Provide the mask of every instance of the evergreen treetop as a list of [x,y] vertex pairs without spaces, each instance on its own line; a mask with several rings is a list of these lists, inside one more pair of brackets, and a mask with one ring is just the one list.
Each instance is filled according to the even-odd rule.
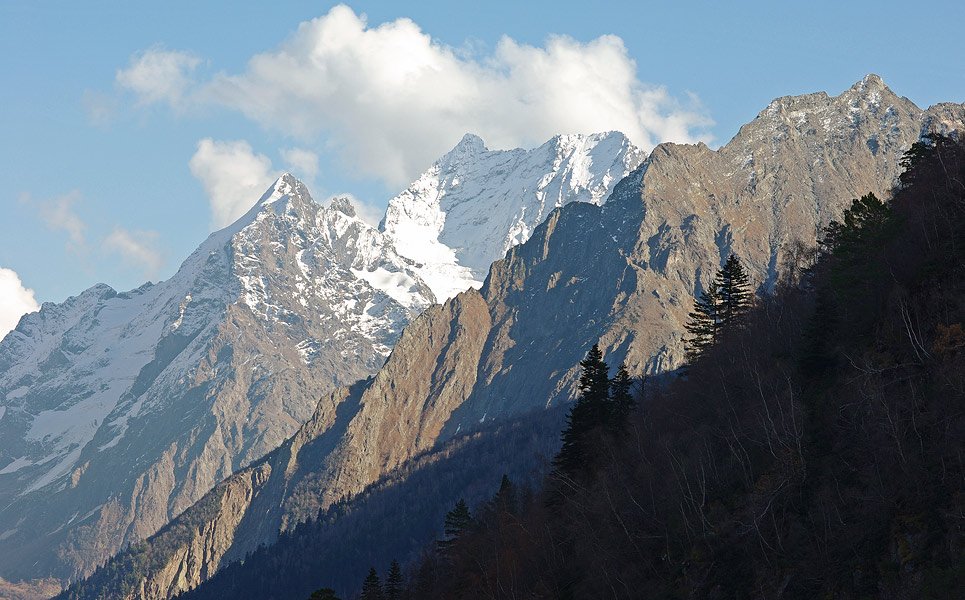
[[513,514],[516,509],[516,491],[515,487],[507,475],[503,474],[499,488],[493,499],[492,505],[495,511]]
[[688,362],[693,362],[710,347],[717,343],[722,332],[739,324],[742,317],[750,307],[752,298],[748,276],[739,258],[732,252],[715,275],[715,279],[699,297],[695,299],[693,311],[689,315],[689,320],[686,326],[687,336],[684,340],[686,344],[686,357]]
[[450,538],[457,538],[464,532],[469,529],[472,523],[472,517],[468,506],[464,500],[460,499],[456,504],[455,507],[446,514],[444,529],[446,536]]
[[392,560],[386,579],[384,590],[384,595],[387,600],[400,600],[404,590],[404,581],[401,567],[397,560]]
[[717,283],[720,299],[720,319],[722,327],[727,327],[737,322],[750,306],[751,294],[749,287],[749,279],[739,258],[732,252],[717,275]]
[[373,566],[369,572],[363,583],[361,595],[361,600],[383,600],[384,598],[381,583],[376,570]]
[[635,405],[635,403],[632,392],[633,381],[626,367],[626,363],[621,363],[617,373],[610,383],[611,425],[612,429],[619,431],[624,429],[630,414]]
[[695,301],[693,310],[689,315],[689,320],[686,326],[688,335],[685,339],[686,347],[686,357],[688,362],[692,362],[716,342],[721,322],[720,317],[720,295],[716,282],[712,282],[708,287]]
[[603,361],[598,344],[594,344],[580,364],[582,371],[579,382],[579,394],[567,417],[567,423],[562,435],[562,446],[554,461],[554,465],[559,472],[573,476],[585,466],[587,450],[587,436],[593,430],[608,423],[610,410],[608,365]]
[[594,344],[584,360],[579,363],[582,369],[579,385],[580,399],[588,404],[593,422],[590,427],[602,424],[607,420],[607,407],[609,380],[609,370],[607,365],[602,359],[602,353],[599,348],[598,344]]

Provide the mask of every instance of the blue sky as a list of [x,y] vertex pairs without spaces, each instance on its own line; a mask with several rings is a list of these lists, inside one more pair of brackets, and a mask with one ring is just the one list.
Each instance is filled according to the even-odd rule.
[[121,290],[168,277],[209,232],[258,199],[255,189],[283,169],[305,178],[317,199],[348,192],[375,213],[410,179],[472,129],[494,147],[537,144],[554,134],[595,128],[624,129],[644,147],[664,140],[724,143],[774,97],[823,90],[836,95],[869,72],[878,72],[893,89],[923,107],[939,101],[965,102],[965,65],[958,36],[940,27],[965,21],[965,2],[599,2],[595,4],[554,2],[353,2],[339,9],[326,2],[132,2],[3,0],[0,13],[0,326],[31,306],[29,288],[35,301],[59,301],[101,281]]

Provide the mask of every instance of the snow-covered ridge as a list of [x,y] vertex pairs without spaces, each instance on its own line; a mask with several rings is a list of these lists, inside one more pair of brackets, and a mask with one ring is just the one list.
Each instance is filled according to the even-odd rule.
[[[305,185],[285,173],[233,224],[208,236],[170,279],[122,293],[100,284],[60,304],[45,303],[39,312],[28,315],[0,343],[0,522],[19,525],[0,528],[0,563],[70,577],[97,564],[120,547],[148,536],[230,473],[274,448],[304,423],[326,392],[372,375],[383,364],[407,324],[431,304],[481,282],[490,262],[526,238],[551,209],[571,201],[603,202],[616,182],[643,157],[620,133],[591,136],[559,136],[534,150],[489,151],[478,137],[468,136],[391,204],[379,229],[360,219],[348,198],[337,198],[328,207],[315,203]],[[17,552],[32,533],[47,535],[49,543],[28,557]],[[51,507],[71,505],[70,513]]]
[[[61,304],[45,303],[39,312],[29,315],[0,344],[0,438],[0,476],[17,474],[19,494],[26,494],[64,478],[77,464],[82,453],[113,448],[125,434],[128,423],[150,408],[145,402],[151,382],[138,382],[144,369],[178,338],[195,340],[214,335],[231,304],[245,305],[266,327],[329,312],[333,336],[352,346],[348,339],[361,339],[376,350],[372,370],[382,363],[405,323],[435,300],[431,292],[414,271],[410,261],[398,256],[383,234],[357,217],[346,200],[327,208],[316,204],[302,183],[287,174],[279,178],[246,215],[228,227],[210,235],[169,280],[121,294],[100,284]],[[199,342],[174,356],[156,378],[182,382],[190,380],[205,346]],[[306,361],[313,359],[304,349],[332,342],[305,334],[293,343]]]
[[493,261],[502,257],[509,248],[527,240],[536,226],[555,208],[574,201],[600,204],[607,199],[616,183],[642,162],[646,155],[618,131],[588,135],[559,135],[533,150],[489,150],[478,136],[468,134],[448,153],[436,162],[404,191],[390,201],[380,227],[400,254],[419,264],[418,272],[441,301],[469,287],[479,287]]
[[[481,283],[491,262],[527,238],[552,209],[574,201],[602,203],[619,180],[641,162],[644,154],[618,132],[589,135],[561,135],[532,150],[491,151],[479,137],[469,134],[390,203],[378,229],[360,219],[348,198],[337,198],[326,208],[316,203],[303,183],[284,173],[238,221],[210,235],[169,280],[121,294],[101,284],[60,305],[46,304],[0,343],[0,430],[5,440],[0,457],[0,476],[17,476],[22,495],[62,479],[76,467],[82,454],[113,448],[123,438],[130,422],[152,408],[145,394],[152,386],[190,381],[205,350],[203,340],[215,335],[231,305],[244,306],[264,327],[291,327],[296,322],[318,320],[326,336],[292,334],[292,346],[307,364],[319,358],[318,348],[335,346],[352,353],[359,343],[373,348],[372,369],[386,357],[405,324],[428,306]],[[174,343],[169,338],[197,340],[166,361],[155,382],[143,381],[143,371]]]

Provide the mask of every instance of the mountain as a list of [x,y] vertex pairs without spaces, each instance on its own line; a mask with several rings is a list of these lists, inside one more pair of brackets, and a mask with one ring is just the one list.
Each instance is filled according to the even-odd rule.
[[478,136],[467,134],[454,149],[437,161],[402,193],[390,200],[380,228],[393,242],[399,253],[419,263],[418,272],[430,286],[440,302],[470,287],[479,287],[493,261],[502,257],[509,248],[525,241],[553,209],[574,201],[602,204],[609,196],[615,184],[641,163],[646,154],[618,132],[588,135],[559,135],[534,150],[489,151]]
[[[694,295],[703,289],[730,251],[740,254],[761,293],[772,289],[792,265],[796,243],[813,244],[819,231],[850,204],[851,199],[871,191],[886,198],[897,178],[900,157],[941,112],[952,125],[965,114],[965,106],[945,105],[924,111],[890,91],[877,76],[869,76],[834,98],[822,93],[776,99],[726,145],[715,151],[703,145],[662,144],[621,182],[602,206],[580,201],[552,210],[525,243],[510,248],[503,259],[494,263],[481,290],[471,289],[427,310],[406,328],[382,369],[370,380],[338,392],[321,404],[310,422],[263,463],[234,475],[221,489],[238,486],[227,508],[226,496],[208,496],[203,519],[195,506],[172,524],[206,522],[209,526],[185,528],[186,535],[146,551],[165,564],[161,570],[141,574],[139,586],[166,594],[197,585],[219,567],[333,503],[356,494],[421,453],[455,436],[563,403],[572,397],[577,365],[593,342],[599,340],[611,365],[625,360],[633,374],[664,373],[679,365],[683,352],[681,336]],[[217,537],[206,534],[215,523],[222,524]]]
[[[620,429],[588,434],[576,470],[544,479],[544,490],[519,503],[509,493],[482,510],[442,557],[426,551],[401,597],[429,600],[456,598],[725,598],[960,599],[965,591],[965,540],[960,525],[965,506],[965,463],[959,460],[965,441],[965,309],[965,186],[965,143],[938,137],[914,149],[889,204],[865,196],[831,232],[799,285],[783,286],[748,311],[665,388],[652,387]],[[328,584],[342,592],[358,588],[365,572],[347,587],[336,574],[318,577],[319,565],[308,561],[299,569],[299,549],[286,538],[274,548],[257,554],[183,599],[308,597],[309,591]],[[312,538],[291,536],[313,555]],[[266,568],[269,560],[286,566],[282,569]]]
[[100,284],[58,305],[46,303],[0,342],[0,502],[0,562],[6,577],[28,577],[39,573],[67,577],[86,573],[126,544],[152,534],[224,478],[278,446],[310,417],[325,392],[368,376],[380,367],[406,322],[432,302],[434,297],[407,260],[398,256],[382,234],[356,217],[344,199],[325,209],[314,202],[303,185],[288,175],[281,177],[249,213],[227,229],[214,233],[190,256],[171,279],[122,294]]
[[[393,202],[380,230],[364,223],[344,197],[322,208],[290,174],[280,178],[244,217],[206,240],[169,280],[122,294],[100,284],[60,304],[45,303],[40,312],[27,316],[0,344],[0,576],[14,580],[33,577],[75,578],[86,574],[122,547],[148,537],[230,475],[273,450],[313,416],[320,400],[333,390],[368,377],[382,365],[406,324],[439,297],[475,283],[476,274],[445,283],[450,269],[463,269],[455,254],[449,264],[418,262],[395,250],[419,248],[423,231],[407,230],[401,215],[411,202],[414,214],[430,205],[450,211],[439,221],[444,241],[456,249],[476,244],[478,252],[501,255],[506,244],[523,241],[529,233],[509,230],[515,225],[536,226],[536,203],[600,202],[641,154],[621,134],[560,136],[535,150],[487,151],[479,138],[468,137]],[[464,219],[501,211],[506,218],[478,224],[495,246],[488,248]],[[334,404],[315,417],[319,427],[332,427]],[[411,192],[435,180],[432,196]]]

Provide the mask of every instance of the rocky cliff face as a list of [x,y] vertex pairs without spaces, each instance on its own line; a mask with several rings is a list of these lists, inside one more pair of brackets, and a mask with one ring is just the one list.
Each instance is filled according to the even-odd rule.
[[311,416],[321,396],[337,386],[347,385],[378,370],[407,322],[435,299],[407,260],[398,256],[377,230],[358,219],[344,200],[324,209],[313,201],[302,184],[286,175],[242,219],[227,229],[211,235],[170,280],[121,294],[101,284],[60,305],[45,304],[39,313],[28,315],[0,344],[0,563],[5,577],[17,578],[45,573],[65,577],[86,573],[124,545],[147,537],[200,498],[217,483],[279,445]]
[[[231,473],[254,462],[294,433],[332,389],[366,378],[381,366],[407,323],[438,298],[478,283],[490,258],[460,263],[466,249],[492,257],[526,238],[547,209],[573,201],[601,202],[615,182],[642,158],[620,133],[592,136],[561,136],[533,151],[487,151],[479,138],[468,137],[391,205],[381,231],[363,222],[345,198],[319,207],[302,184],[286,174],[237,223],[209,237],[170,280],[121,294],[101,284],[60,305],[46,304],[0,343],[0,575],[15,579],[52,575],[63,578],[82,576],[124,546],[151,535]],[[413,216],[429,209],[441,215],[433,243],[451,253],[452,261],[417,261],[396,251],[428,243]],[[159,581],[157,590],[191,581],[202,572],[186,567],[172,581]],[[333,428],[334,408],[316,414],[320,427]],[[202,548],[181,558],[205,556],[208,565],[218,553]],[[272,535],[279,529],[274,521],[257,525]],[[452,270],[469,274],[449,280]]]
[[[429,309],[407,327],[383,368],[370,380],[321,402],[315,415],[297,435],[269,457],[271,475],[254,494],[234,536],[223,536],[220,556],[229,561],[332,502],[361,489],[435,443],[495,419],[505,419],[567,400],[572,396],[578,362],[592,343],[599,341],[611,365],[625,360],[633,374],[663,372],[678,366],[683,354],[681,335],[694,294],[702,290],[729,252],[739,253],[762,292],[775,285],[789,244],[797,240],[813,244],[820,229],[844,210],[853,198],[870,191],[886,196],[899,171],[898,159],[926,128],[952,127],[962,107],[948,104],[923,112],[908,100],[895,95],[875,76],[869,76],[836,98],[822,93],[775,100],[723,147],[715,151],[703,146],[664,144],[617,186],[606,204],[574,203],[553,211],[524,244],[510,248],[504,259],[493,264],[485,284]],[[204,548],[203,535],[182,539],[186,548]],[[175,557],[166,570],[181,570]]]

